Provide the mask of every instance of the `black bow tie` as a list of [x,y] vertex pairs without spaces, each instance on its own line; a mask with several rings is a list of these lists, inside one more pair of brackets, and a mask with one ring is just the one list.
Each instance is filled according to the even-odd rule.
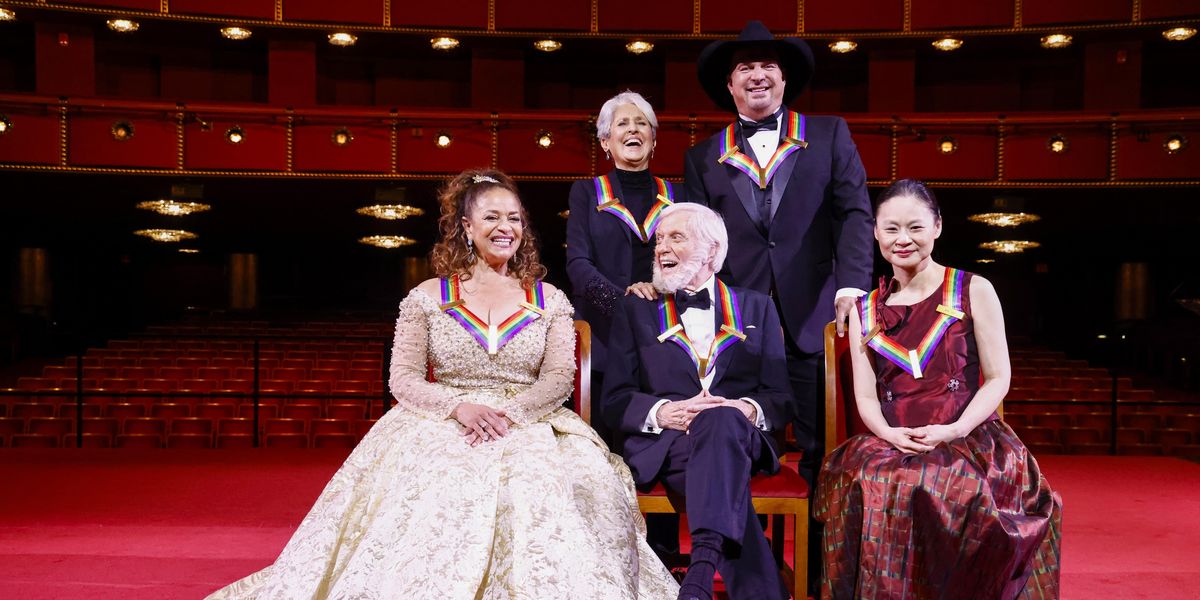
[[745,136],[749,137],[760,131],[774,131],[778,129],[778,122],[777,115],[773,114],[762,120],[756,121],[739,120]]
[[681,314],[690,308],[695,308],[703,310],[709,309],[712,305],[708,289],[705,288],[693,294],[691,294],[682,289],[676,291],[674,297],[678,312]]

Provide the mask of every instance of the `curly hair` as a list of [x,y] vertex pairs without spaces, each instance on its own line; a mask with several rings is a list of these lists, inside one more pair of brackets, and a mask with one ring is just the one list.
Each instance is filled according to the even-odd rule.
[[477,259],[475,252],[467,244],[467,237],[462,221],[468,218],[480,196],[491,189],[500,188],[508,191],[518,198],[522,227],[521,241],[516,253],[508,262],[509,273],[519,279],[522,287],[527,289],[533,286],[535,281],[545,277],[547,269],[540,263],[536,236],[530,224],[528,215],[512,179],[500,171],[492,169],[472,169],[463,172],[447,181],[438,196],[441,214],[439,221],[441,239],[434,246],[431,252],[431,267],[439,278],[448,278],[457,274],[462,281],[470,279],[472,265]]

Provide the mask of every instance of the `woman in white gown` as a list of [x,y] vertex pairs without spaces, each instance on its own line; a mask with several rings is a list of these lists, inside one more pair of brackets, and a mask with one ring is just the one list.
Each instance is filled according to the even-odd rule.
[[[644,526],[628,469],[581,419],[561,405],[571,392],[575,370],[572,307],[562,292],[540,281],[546,270],[539,264],[532,232],[512,181],[499,171],[468,171],[452,179],[440,195],[442,241],[434,247],[433,268],[440,278],[424,282],[401,302],[392,355],[390,385],[398,404],[380,419],[333,477],[274,564],[210,595],[210,600],[236,598],[438,599],[674,599],[678,586],[644,541]],[[430,365],[436,382],[426,380]]]

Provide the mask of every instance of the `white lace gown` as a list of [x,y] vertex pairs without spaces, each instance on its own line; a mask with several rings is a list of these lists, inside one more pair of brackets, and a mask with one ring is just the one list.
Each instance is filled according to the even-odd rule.
[[[545,314],[528,325],[492,356],[457,321],[439,309],[439,302],[416,288],[401,302],[391,366],[390,387],[399,404],[381,418],[335,474],[274,564],[210,595],[209,599],[503,599],[674,599],[679,588],[646,543],[631,477],[621,458],[608,452],[594,431],[562,404],[572,389],[575,368],[572,308],[561,290],[548,295]],[[463,441],[458,424],[447,416],[463,400],[504,409],[515,424],[505,438],[471,448]],[[437,384],[426,381],[426,364],[432,364]]]

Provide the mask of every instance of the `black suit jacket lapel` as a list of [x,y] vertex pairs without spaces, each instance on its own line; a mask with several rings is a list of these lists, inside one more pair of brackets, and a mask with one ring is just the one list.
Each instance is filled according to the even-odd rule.
[[[731,165],[720,163],[733,190],[740,201],[751,223],[755,224],[760,233],[765,233],[764,224],[760,222],[758,206],[755,198],[754,189],[755,183],[744,173]],[[739,144],[739,150],[744,154],[751,150],[747,147],[743,147],[746,143],[743,136],[738,136]],[[714,143],[714,154],[719,151],[719,144]],[[754,157],[750,154],[747,154],[753,161]],[[719,154],[713,160],[720,159]]]
[[[669,346],[666,351],[669,355],[675,357],[671,360],[689,374],[691,381],[699,388],[701,384],[697,368],[686,350],[675,340],[668,338],[663,338],[658,344]],[[660,323],[659,312],[660,306],[664,301],[661,297],[657,302],[646,302],[646,317],[651,326],[651,330],[656,338],[665,333]],[[682,319],[680,319],[681,333],[687,334],[682,328]]]
[[[806,149],[802,148],[788,155],[780,165],[772,179],[771,188],[770,217],[772,222],[781,204],[795,165]],[[785,110],[782,116],[779,131],[781,144],[787,129],[787,124],[790,118],[789,112]]]

